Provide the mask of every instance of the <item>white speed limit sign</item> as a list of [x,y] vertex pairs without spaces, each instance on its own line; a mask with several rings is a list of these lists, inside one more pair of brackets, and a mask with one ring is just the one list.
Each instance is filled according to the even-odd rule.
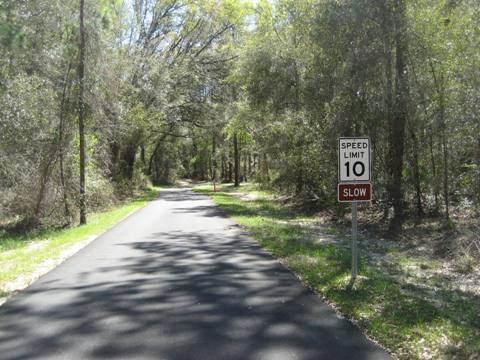
[[339,138],[339,182],[369,182],[371,177],[370,166],[370,138]]

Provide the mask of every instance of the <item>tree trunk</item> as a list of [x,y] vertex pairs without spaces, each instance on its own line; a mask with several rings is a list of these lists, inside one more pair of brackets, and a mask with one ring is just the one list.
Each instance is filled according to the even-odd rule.
[[411,124],[410,124],[409,128],[410,132],[410,137],[412,138],[413,148],[412,160],[413,164],[412,163],[413,171],[413,177],[416,196],[416,214],[419,219],[423,218],[424,214],[422,202],[422,196],[420,176],[419,162],[419,158],[418,139],[415,133],[415,130]]
[[[436,164],[433,147],[433,137],[435,133],[433,127],[430,127],[428,133],[428,141],[431,169],[432,178],[431,183],[433,184],[434,202],[434,209],[433,213],[436,215],[438,214],[439,204],[438,200],[439,194],[437,179],[437,175]],[[420,90],[420,101],[424,110],[425,120],[429,118],[424,92]],[[421,89],[415,70],[414,63],[409,55],[410,62],[412,70],[413,77],[415,81],[417,86],[417,90]],[[418,140],[414,141],[414,143],[417,147],[417,149],[414,149],[414,153],[418,154]],[[431,62],[430,64],[435,81],[436,86],[436,81],[435,72]],[[417,213],[418,209],[419,199],[417,198]],[[417,156],[416,162],[418,168],[418,155]],[[419,190],[417,187],[417,197],[418,197]]]
[[120,158],[120,148],[119,144],[115,141],[114,141],[110,143],[110,169],[109,167],[110,177],[114,180],[112,181],[117,181],[119,176],[118,171],[118,166]]
[[144,168],[145,168],[146,164],[146,159],[145,148],[142,144],[140,148],[141,149],[140,154],[140,159]]
[[247,176],[247,156],[245,150],[243,153],[243,182],[247,182],[248,181]]
[[479,134],[477,138],[477,143],[476,162],[476,199],[477,211],[480,211],[480,130],[476,133]]
[[138,146],[135,142],[131,142],[125,145],[121,153],[120,168],[120,172],[123,179],[132,180],[134,173],[135,159],[138,147]]
[[449,186],[448,163],[448,151],[446,135],[445,112],[445,105],[444,92],[443,87],[440,94],[440,109],[439,118],[440,122],[441,138],[443,157],[443,186],[445,209],[445,218],[448,222],[449,218]]
[[406,25],[405,5],[403,0],[397,0],[395,6],[395,39],[396,61],[395,66],[396,70],[395,97],[395,103],[392,121],[390,128],[390,147],[389,152],[391,184],[390,185],[390,196],[394,210],[394,215],[390,223],[389,233],[394,234],[400,232],[404,217],[402,182],[402,177],[404,150],[405,128],[408,112],[408,101],[409,93],[407,71],[405,60],[405,56],[407,52]]
[[229,158],[228,165],[228,178],[227,180],[230,184],[233,180],[233,165],[230,159]]
[[386,82],[385,87],[386,85],[385,107],[386,119],[389,125],[393,122],[392,118],[393,98],[393,93],[392,70],[392,55],[389,40],[385,40],[385,70]]
[[[162,144],[163,140],[164,142],[168,135],[169,134],[164,134],[158,139],[157,139],[154,150],[153,150],[151,155],[150,155],[148,168],[147,173],[149,175],[153,174],[152,173],[153,167],[153,163],[159,149]],[[196,147],[196,146],[194,143],[193,146],[194,150]],[[192,156],[194,156],[193,153]]]
[[216,137],[214,132],[212,135],[212,181],[216,182],[217,180],[217,170],[216,151]]
[[35,203],[34,214],[35,219],[38,219],[41,207],[41,204],[44,198],[47,183],[48,183],[51,173],[52,167],[55,161],[55,156],[54,145],[52,148],[46,155],[46,157],[42,167],[39,184],[39,190],[37,194],[37,198]]
[[303,159],[303,155],[302,157],[303,149],[303,144],[299,143],[297,145],[297,149],[298,153],[296,157],[297,158],[296,163],[297,168],[295,190],[296,195],[300,195],[303,192],[304,188],[304,178]]
[[207,179],[213,179],[213,167],[212,162],[213,164],[211,153],[209,157],[208,157],[207,174]]
[[153,166],[156,155],[161,143],[159,140],[156,144],[154,149],[151,155],[150,155],[148,168],[147,173],[150,177],[152,177],[153,171]]
[[226,155],[222,154],[221,163],[221,178],[224,182],[225,181],[227,177],[226,166],[226,161],[225,156]]
[[439,192],[437,184],[437,176],[436,163],[433,148],[433,129],[431,129],[430,132],[429,137],[429,141],[430,159],[432,167],[432,174],[433,184],[434,198],[435,206],[434,213],[437,214],[439,208],[439,204],[438,200]]
[[[393,62],[392,57],[391,20],[390,15],[390,11],[387,7],[387,3],[384,3],[384,15],[382,25],[383,32],[385,72],[385,99],[384,105],[385,119],[390,130],[389,141],[390,141],[393,124],[393,120],[392,116],[393,112],[393,83],[392,66]],[[389,191],[390,201],[385,201],[383,211],[384,215],[384,219],[388,219],[391,205],[391,194],[390,190],[391,182],[391,175],[387,182],[387,190]],[[374,151],[376,151],[376,147],[374,146]],[[391,164],[387,163],[387,167]]]
[[64,215],[68,225],[69,223],[70,225],[70,211],[68,203],[68,195],[66,186],[65,175],[64,165],[63,154],[63,150],[61,150],[60,157],[60,178],[62,189],[62,194],[64,206]]
[[436,90],[439,100],[439,109],[438,122],[440,133],[441,150],[443,157],[443,188],[445,208],[445,218],[448,222],[449,218],[449,191],[448,158],[448,152],[446,134],[445,111],[445,99],[444,78],[442,73],[440,73],[440,78],[438,78],[432,61],[430,61],[430,66]]
[[68,82],[72,66],[70,62],[68,68],[64,81],[64,84],[62,94],[62,98],[60,108],[60,114],[58,146],[59,156],[60,173],[60,177],[64,207],[64,214],[68,225],[70,222],[70,209],[68,203],[68,195],[66,187],[65,175],[64,164],[64,152],[66,144],[64,142],[65,134],[65,106],[66,100],[68,96],[69,89]]
[[263,153],[263,158],[262,158],[260,166],[261,166],[261,178],[263,182],[268,182],[270,181],[269,172],[268,159],[266,153]]
[[233,140],[234,150],[234,186],[237,187],[239,186],[239,171],[240,166],[239,161],[240,161],[239,156],[238,141],[238,137],[236,133],[235,132]]
[[85,111],[84,91],[85,83],[85,47],[86,49],[85,38],[84,15],[85,0],[80,0],[80,33],[79,56],[78,74],[79,88],[78,111],[79,139],[79,157],[80,175],[79,184],[80,182],[79,197],[80,224],[86,224],[86,207],[85,174]]

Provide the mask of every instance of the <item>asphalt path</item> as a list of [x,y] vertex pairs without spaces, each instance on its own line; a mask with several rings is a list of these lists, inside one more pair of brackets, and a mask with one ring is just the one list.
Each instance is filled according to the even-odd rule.
[[186,188],[163,190],[160,197],[127,218],[2,306],[0,310],[0,359],[166,359],[170,360],[223,359],[233,360],[338,359],[358,360],[367,359],[391,359],[384,351],[370,341],[353,325],[340,317],[317,296],[303,286],[293,275],[240,230],[211,200]]

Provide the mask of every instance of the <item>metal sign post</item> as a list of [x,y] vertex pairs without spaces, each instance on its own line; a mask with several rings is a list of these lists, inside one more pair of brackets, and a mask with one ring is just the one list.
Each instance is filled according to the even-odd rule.
[[353,200],[352,205],[352,242],[351,246],[352,254],[352,267],[351,272],[352,280],[355,280],[357,276],[358,270],[358,259],[357,236],[357,202]]

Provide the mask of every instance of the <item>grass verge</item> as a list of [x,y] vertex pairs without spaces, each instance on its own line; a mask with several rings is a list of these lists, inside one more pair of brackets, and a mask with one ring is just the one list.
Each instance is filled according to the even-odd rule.
[[348,287],[350,271],[350,250],[330,244],[320,244],[312,240],[309,228],[298,224],[313,219],[305,214],[291,212],[286,206],[274,200],[263,191],[249,198],[238,196],[239,192],[252,192],[252,187],[243,187],[234,190],[230,187],[222,187],[220,191],[214,193],[209,185],[195,187],[195,191],[208,195],[242,226],[264,247],[295,273],[310,287],[327,298],[337,309],[357,324],[366,333],[390,350],[393,354],[402,359],[464,359],[473,360],[480,359],[480,299],[475,295],[454,290],[448,291],[443,290],[437,296],[443,299],[439,304],[422,295],[426,291],[435,291],[435,289],[425,288],[412,289],[411,285],[403,283],[386,275],[380,265],[374,266],[367,264],[364,258],[359,258],[360,276],[353,288]]
[[27,286],[37,278],[80,249],[93,239],[107,230],[131,213],[157,197],[159,192],[159,188],[151,188],[141,196],[109,211],[89,214],[87,225],[60,230],[45,230],[35,234],[17,235],[11,235],[5,232],[0,234],[0,304],[4,302],[11,294]]

